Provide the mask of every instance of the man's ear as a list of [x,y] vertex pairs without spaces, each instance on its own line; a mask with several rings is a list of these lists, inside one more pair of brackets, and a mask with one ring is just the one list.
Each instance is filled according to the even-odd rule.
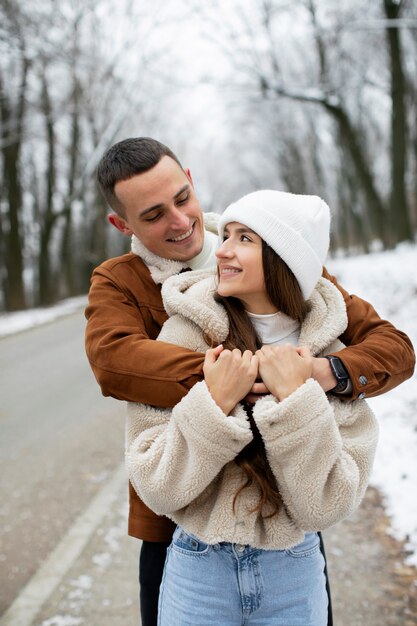
[[115,213],[113,213],[107,216],[108,222],[123,234],[130,237],[133,233],[129,227],[127,223],[122,217]]
[[187,177],[191,183],[192,187],[194,187],[194,186],[191,173],[189,168],[187,168],[183,171],[185,171]]

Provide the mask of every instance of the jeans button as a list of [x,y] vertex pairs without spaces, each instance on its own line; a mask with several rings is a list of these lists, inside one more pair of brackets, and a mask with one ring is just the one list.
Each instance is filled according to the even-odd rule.
[[237,551],[240,553],[244,552],[245,548],[245,545],[239,544],[237,544],[236,547]]

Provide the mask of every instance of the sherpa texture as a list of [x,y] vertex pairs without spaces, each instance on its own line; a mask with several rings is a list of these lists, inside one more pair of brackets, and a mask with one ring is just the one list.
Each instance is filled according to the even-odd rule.
[[[280,404],[272,395],[256,402],[253,415],[264,441],[269,462],[276,478],[283,504],[276,515],[267,519],[268,507],[261,514],[250,511],[258,504],[259,493],[255,486],[246,487],[237,499],[235,512],[233,506],[234,495],[247,478],[234,461],[235,457],[253,438],[244,408],[238,405],[232,415],[226,416],[214,402],[204,382],[197,383],[172,411],[136,404],[129,404],[126,433],[126,461],[130,479],[140,497],[157,513],[166,515],[210,545],[222,541],[246,544],[265,549],[285,549],[300,543],[305,531],[322,530],[351,514],[360,503],[368,482],[377,442],[377,423],[365,401],[343,402],[333,397],[328,398],[316,381],[310,379]],[[212,273],[190,272],[167,279],[163,287],[164,303],[171,316],[162,329],[158,339],[206,351],[203,332],[216,333],[220,342],[227,334],[227,317],[222,308],[212,300],[216,280]],[[346,327],[347,319],[343,298],[337,289],[325,279],[320,279],[309,301],[310,311],[301,329],[300,345],[308,345],[315,356],[342,348],[337,338]]]

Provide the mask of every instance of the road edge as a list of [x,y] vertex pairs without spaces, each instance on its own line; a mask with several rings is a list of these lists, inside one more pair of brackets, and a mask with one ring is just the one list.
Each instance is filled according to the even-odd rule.
[[111,477],[96,495],[88,507],[79,516],[63,538],[22,590],[0,619],[0,626],[30,626],[43,605],[56,588],[67,572],[77,559],[87,544],[90,538],[112,503],[116,498],[119,491],[127,481],[127,476],[124,463],[121,463],[113,473]]

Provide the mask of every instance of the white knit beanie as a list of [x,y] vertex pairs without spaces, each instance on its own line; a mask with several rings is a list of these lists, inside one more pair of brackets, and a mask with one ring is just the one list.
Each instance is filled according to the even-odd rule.
[[248,194],[226,208],[219,221],[218,228],[220,238],[222,239],[225,225],[231,222],[239,222],[248,227],[260,236],[285,262],[294,274],[300,286],[305,300],[309,298],[322,273],[322,267],[327,255],[329,245],[330,211],[326,203],[318,196],[300,195],[270,190],[261,190]]

